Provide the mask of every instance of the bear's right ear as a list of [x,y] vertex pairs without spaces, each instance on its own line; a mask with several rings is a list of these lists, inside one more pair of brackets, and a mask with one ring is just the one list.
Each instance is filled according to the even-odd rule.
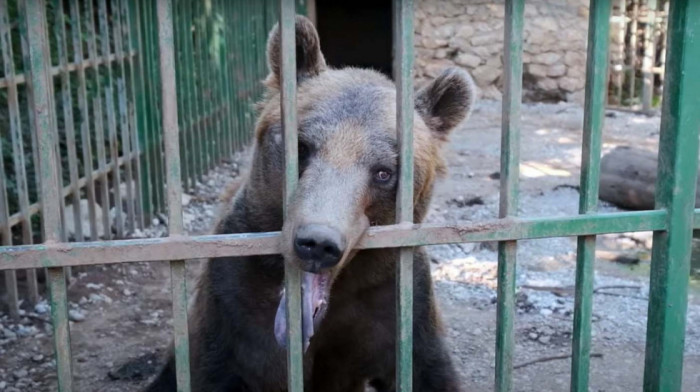
[[[321,52],[319,36],[316,29],[311,21],[307,18],[303,16],[297,15],[295,24],[296,36],[296,52],[297,74],[297,81],[316,76],[326,69],[326,62]],[[279,26],[279,22],[273,28],[269,36],[267,46],[267,53],[268,65],[270,73],[267,78],[266,83],[269,87],[279,88],[281,77],[281,39]]]
[[476,88],[471,76],[466,71],[453,67],[445,70],[434,80],[416,93],[415,102],[416,109],[426,124],[438,138],[445,140],[447,134],[468,116],[475,102]]

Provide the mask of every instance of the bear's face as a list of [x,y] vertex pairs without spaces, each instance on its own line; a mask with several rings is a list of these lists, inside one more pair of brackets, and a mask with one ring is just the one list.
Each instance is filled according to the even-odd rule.
[[[334,70],[327,67],[321,53],[317,33],[311,22],[301,16],[296,18],[299,181],[284,223],[280,248],[286,262],[298,265],[303,271],[303,332],[306,345],[324,316],[333,281],[353,256],[352,250],[370,225],[383,225],[395,223],[396,199],[399,169],[398,164],[396,91],[393,82],[377,72],[350,68]],[[450,131],[466,117],[473,102],[474,88],[470,77],[463,71],[450,69],[417,93],[414,120],[414,187],[415,221],[422,220],[430,198],[434,179],[444,169],[439,150]],[[280,206],[282,202],[281,192],[284,182],[284,152],[280,110],[279,82],[280,74],[279,32],[275,27],[268,42],[268,59],[270,74],[266,81],[268,89],[261,111],[256,132],[258,158],[252,171],[271,193],[268,197]],[[279,342],[284,343],[286,329],[285,299],[283,295],[275,323],[275,331]]]

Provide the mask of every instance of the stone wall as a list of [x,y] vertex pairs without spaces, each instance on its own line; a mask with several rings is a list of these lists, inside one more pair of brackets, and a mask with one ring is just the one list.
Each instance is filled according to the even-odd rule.
[[[471,73],[481,90],[482,97],[500,99],[502,90],[504,20],[504,0],[418,0],[416,4],[415,40],[416,50],[416,76],[420,81],[436,77],[447,66],[462,66]],[[582,101],[585,82],[585,65],[589,0],[527,0],[525,8],[523,63],[525,98],[529,100],[557,100]]]

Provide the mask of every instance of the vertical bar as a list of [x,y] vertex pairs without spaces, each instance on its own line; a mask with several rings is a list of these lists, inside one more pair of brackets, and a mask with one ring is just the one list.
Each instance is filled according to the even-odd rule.
[[[412,223],[414,219],[413,202],[414,198],[413,129],[414,100],[413,83],[413,55],[414,49],[413,40],[414,32],[413,21],[414,15],[413,0],[394,0],[394,46],[396,54],[393,65],[396,82],[397,139],[399,151],[399,180],[396,204],[396,223]],[[409,392],[413,390],[413,264],[414,248],[399,248],[397,268],[397,307],[396,311],[397,335],[396,360],[396,383],[400,392]]]
[[[117,80],[117,103],[119,114],[119,125],[121,141],[122,155],[124,163],[126,200],[127,211],[125,224],[128,231],[134,233],[135,227],[134,179],[131,155],[131,142],[129,121],[127,99],[127,89],[126,85],[127,71],[125,65],[125,55],[122,30],[122,22],[119,4],[120,0],[110,0],[110,7],[112,18],[112,27],[114,39],[114,51],[120,72],[120,76]],[[118,153],[117,156],[117,169],[118,177],[120,170]],[[119,144],[116,133],[114,134],[115,145]]]
[[[187,51],[186,61],[189,72],[189,76],[187,82],[187,87],[188,95],[191,99],[189,111],[190,123],[189,132],[191,135],[191,153],[194,170],[192,181],[193,185],[197,183],[197,179],[202,177],[203,171],[203,158],[201,152],[202,139],[199,121],[199,108],[201,104],[199,97],[199,91],[197,84],[199,72],[195,60],[195,55],[198,50],[195,43],[193,34],[194,18],[194,2],[185,2],[185,13],[187,17],[187,35],[186,39]],[[198,29],[194,33],[199,34]]]
[[151,160],[151,152],[149,143],[150,125],[150,110],[147,97],[149,97],[147,67],[147,51],[144,42],[142,13],[140,3],[135,0],[126,0],[128,4],[127,16],[134,22],[129,24],[131,29],[136,29],[131,38],[131,50],[137,50],[137,70],[133,72],[136,79],[134,88],[135,102],[135,111],[138,115],[136,119],[138,129],[135,141],[136,149],[139,154],[139,167],[142,168],[140,176],[141,192],[141,203],[142,219],[150,222],[154,209],[153,170]]
[[616,74],[616,79],[615,83],[617,88],[616,95],[617,93],[617,105],[622,106],[623,102],[622,96],[623,90],[626,61],[624,48],[627,23],[627,14],[626,10],[627,0],[618,0],[618,5],[620,17],[620,21],[618,35],[619,43],[619,50],[618,55],[621,62],[620,66],[621,66],[620,70]]
[[89,112],[89,107],[87,95],[87,88],[84,62],[82,24],[80,13],[78,0],[71,0],[69,6],[71,18],[71,29],[73,44],[73,51],[74,55],[73,60],[77,68],[78,85],[77,89],[78,103],[80,111],[80,128],[84,173],[86,181],[86,194],[88,202],[88,212],[90,227],[90,239],[94,241],[99,238],[98,233],[95,203],[96,203],[93,169],[93,159],[90,133]]
[[635,92],[637,52],[638,25],[639,9],[639,0],[632,0],[631,34],[629,43],[630,65],[630,79],[628,88],[629,92],[628,101],[631,107],[634,104]]
[[208,45],[207,12],[208,7],[207,2],[203,1],[199,3],[201,12],[198,25],[200,48],[199,54],[201,67],[200,72],[200,86],[202,97],[203,97],[201,118],[203,129],[204,154],[206,163],[205,172],[207,172],[213,168],[214,164],[213,148],[212,147],[215,128],[212,119],[212,104],[211,87],[209,81],[210,67],[210,58],[208,50]]
[[94,74],[95,97],[93,100],[95,138],[99,174],[100,202],[102,209],[102,223],[104,231],[104,239],[111,239],[111,230],[109,214],[109,194],[107,177],[106,172],[106,157],[104,139],[104,130],[103,123],[101,78],[97,50],[97,33],[96,24],[94,18],[94,6],[92,0],[85,2],[85,12],[87,17],[88,37],[88,51],[91,64]]
[[[602,132],[607,92],[607,78],[610,20],[612,5],[610,0],[592,0],[590,4],[588,35],[588,45],[586,77],[586,88],[583,136],[579,210],[580,214],[596,213],[598,202]],[[591,323],[594,269],[596,240],[596,236],[584,236],[578,238],[572,358],[571,385],[569,389],[573,392],[588,392],[589,366],[591,342]]]
[[652,105],[654,82],[654,77],[653,68],[655,64],[656,47],[655,42],[656,24],[657,0],[646,0],[647,16],[644,31],[644,53],[642,69],[643,78],[642,85],[642,98],[643,112],[648,114],[651,113]]
[[186,103],[186,108],[185,112],[186,118],[186,136],[188,139],[188,149],[186,157],[189,160],[191,169],[189,175],[190,187],[195,187],[198,174],[199,162],[196,148],[198,142],[196,133],[197,127],[196,122],[196,103],[194,89],[193,57],[191,11],[191,5],[189,1],[182,1],[180,13],[183,15],[183,59],[184,73],[183,86]]
[[[507,0],[505,10],[504,94],[502,112],[500,197],[499,218],[507,218],[517,215],[519,191],[520,137],[522,87],[522,61],[524,0]],[[513,329],[514,321],[517,242],[513,241],[499,242],[498,249],[497,325],[496,339],[495,391],[506,392],[512,390],[512,381],[514,338]]]
[[243,89],[244,68],[242,63],[243,53],[241,27],[241,10],[236,8],[237,3],[233,2],[226,2],[230,3],[228,12],[231,18],[231,29],[232,45],[231,47],[233,59],[232,76],[233,102],[235,113],[234,147],[237,149],[244,143],[243,134],[245,127],[241,93]]
[[68,156],[70,185],[75,234],[76,241],[84,241],[81,215],[79,178],[76,147],[75,126],[73,115],[73,105],[71,91],[70,74],[68,68],[68,56],[67,43],[68,39],[66,34],[63,1],[58,0],[54,0],[55,22],[54,26],[57,45],[60,72],[61,86],[61,95]]
[[[12,245],[12,231],[9,220],[9,210],[7,192],[7,186],[4,163],[4,157],[0,153],[0,245],[5,246]],[[4,272],[7,297],[8,313],[13,320],[19,320],[19,305],[17,283],[16,270],[8,270]],[[2,141],[0,138],[0,152],[5,150],[2,147]],[[4,16],[3,10],[0,10],[0,17]],[[4,25],[0,27],[4,29]]]
[[132,39],[132,27],[128,4],[128,0],[118,0],[120,4],[122,36],[126,41],[125,47],[128,55],[127,60],[129,75],[129,88],[128,117],[130,133],[130,155],[129,159],[132,163],[133,181],[135,186],[133,198],[134,202],[135,215],[132,218],[132,222],[136,222],[141,230],[144,226],[144,214],[142,202],[142,190],[140,156],[138,140],[139,129],[137,127],[137,120],[135,116],[135,107],[138,105],[136,96],[137,92],[137,84],[138,72],[134,65],[133,54],[135,50]]
[[147,149],[149,154],[153,188],[153,209],[154,213],[162,212],[163,204],[163,185],[164,181],[161,168],[162,158],[162,147],[160,140],[161,125],[158,120],[160,111],[158,98],[156,93],[158,86],[158,82],[157,65],[154,63],[157,56],[157,50],[156,43],[153,39],[153,27],[154,23],[153,12],[153,2],[136,2],[142,6],[142,20],[141,24],[144,34],[144,41],[145,47],[144,56],[146,63],[148,100],[148,117],[150,125],[147,140]]
[[[11,38],[11,28],[7,6],[4,1],[0,6],[0,46],[2,50],[4,74],[8,82],[7,95],[14,170],[21,220],[22,240],[23,244],[31,244],[33,239],[29,208],[29,202],[23,141],[22,134],[22,124],[20,116],[18,93],[14,63],[14,56]],[[13,270],[5,273],[11,316],[16,316],[18,298],[16,280],[16,274]],[[38,302],[38,287],[35,269],[27,270],[27,280],[29,292],[28,298],[31,304]],[[11,228],[7,225],[6,232],[8,240],[2,244],[12,244]],[[4,224],[9,224],[9,209],[6,208],[7,217]],[[6,193],[6,184],[1,187]],[[4,169],[0,169],[4,174]]]
[[[181,200],[182,194],[179,149],[178,111],[176,93],[174,40],[173,27],[173,13],[172,0],[158,0],[157,5],[158,29],[158,39],[160,58],[162,116],[167,184],[168,226],[170,236],[178,236],[183,234],[182,204]],[[173,307],[174,345],[175,349],[177,389],[184,392],[190,391],[189,343],[188,336],[186,273],[186,265],[184,260],[171,261],[171,276]]]
[[691,248],[693,217],[698,166],[698,133],[700,129],[700,94],[700,74],[696,70],[700,56],[700,2],[693,0],[673,0],[670,5],[665,85],[663,101],[656,192],[656,208],[668,210],[668,230],[654,233],[647,329],[644,392],[681,391]]
[[199,174],[200,179],[202,179],[208,168],[207,143],[207,130],[205,121],[203,120],[206,112],[204,104],[203,71],[203,62],[204,50],[202,25],[197,19],[202,17],[200,2],[193,2],[193,8],[192,12],[194,32],[193,41],[193,45],[195,49],[193,53],[196,57],[193,59],[196,77],[194,87],[197,98],[196,120],[198,128],[198,154],[200,163]]
[[[285,155],[284,214],[287,215],[289,206],[293,199],[297,184],[298,174],[298,149],[296,91],[296,16],[294,0],[280,0],[280,4],[281,66],[281,105]],[[303,352],[301,328],[301,274],[299,268],[289,263],[285,263],[285,279],[287,322],[287,364],[288,388],[290,392],[300,392],[304,391],[303,382]]]
[[124,238],[124,223],[122,207],[122,201],[120,189],[121,178],[120,174],[116,118],[116,111],[114,99],[115,95],[114,91],[113,66],[110,60],[111,49],[110,48],[110,32],[108,20],[106,0],[99,0],[98,7],[101,50],[103,58],[107,71],[107,81],[104,89],[108,131],[108,142],[110,153],[113,195],[116,213],[115,222],[117,238]]
[[[60,199],[59,181],[56,169],[56,138],[55,107],[53,103],[53,88],[48,40],[48,30],[43,0],[26,0],[23,5],[26,38],[30,68],[30,81],[33,93],[31,105],[34,113],[33,118],[40,156],[39,168],[41,179],[41,205],[43,234],[46,243],[55,243],[61,240]],[[65,274],[62,267],[48,268],[48,277],[51,307],[51,313],[54,337],[58,378],[58,391],[72,391],[72,371]]]

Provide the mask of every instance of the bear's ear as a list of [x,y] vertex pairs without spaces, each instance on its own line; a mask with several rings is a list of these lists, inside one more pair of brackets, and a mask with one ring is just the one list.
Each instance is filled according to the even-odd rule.
[[[321,52],[319,36],[316,29],[313,24],[308,18],[297,15],[295,24],[296,36],[296,48],[297,80],[301,81],[307,78],[315,76],[321,73],[326,67],[326,62]],[[267,45],[267,53],[268,65],[270,73],[266,82],[267,86],[278,88],[281,77],[281,54],[280,50],[281,46],[281,40],[279,24],[276,24],[270,33]]]
[[474,104],[475,98],[475,86],[471,77],[467,72],[457,68],[448,68],[429,84],[417,92],[415,100],[415,107],[428,127],[440,138],[446,137],[448,133],[467,117]]

